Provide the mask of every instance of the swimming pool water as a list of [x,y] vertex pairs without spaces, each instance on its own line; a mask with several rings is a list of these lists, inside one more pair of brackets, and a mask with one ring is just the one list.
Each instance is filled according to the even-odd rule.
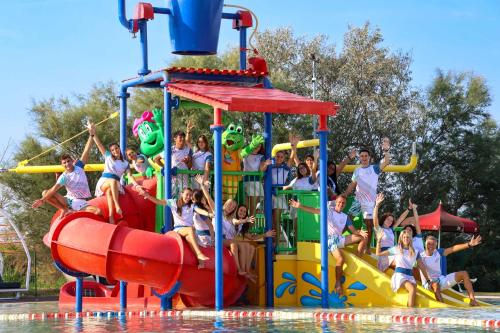
[[[409,333],[418,332],[500,332],[500,329],[488,329],[477,327],[469,327],[445,325],[425,325],[385,323],[337,322],[329,322],[307,319],[295,320],[255,318],[225,318],[216,320],[212,318],[182,318],[156,317],[138,317],[133,317],[59,319],[4,321],[0,321],[0,333],[13,332],[125,332],[262,332],[401,332]],[[500,306],[490,308],[470,309],[419,309],[375,308],[336,310],[337,312],[385,314],[418,315],[463,318],[500,319]],[[43,302],[41,303],[14,303],[0,304],[0,313],[58,312],[57,302]],[[303,309],[288,309],[292,311],[306,311]]]

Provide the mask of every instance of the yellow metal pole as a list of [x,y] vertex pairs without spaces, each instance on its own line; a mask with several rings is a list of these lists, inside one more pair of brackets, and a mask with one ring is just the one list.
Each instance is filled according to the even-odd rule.
[[[299,141],[297,144],[297,148],[313,147],[318,146],[319,146],[319,139],[313,139],[309,140]],[[291,150],[291,143],[286,143],[277,144],[273,147],[271,156],[274,157],[278,151],[289,150]]]
[[[408,173],[412,172],[416,167],[418,161],[418,157],[416,153],[416,145],[414,142],[412,145],[412,154],[410,158],[410,162],[408,164],[404,165],[390,165],[386,166],[383,170],[385,172]],[[355,172],[353,171],[361,166],[359,165],[346,165],[342,171],[342,172],[346,173],[350,173]]]

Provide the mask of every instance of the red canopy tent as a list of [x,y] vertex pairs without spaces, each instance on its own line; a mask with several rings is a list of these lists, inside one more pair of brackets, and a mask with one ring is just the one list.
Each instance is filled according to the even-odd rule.
[[[479,233],[479,227],[476,222],[466,218],[455,216],[444,211],[440,202],[436,210],[430,213],[422,215],[419,215],[419,219],[421,230],[426,231],[438,231],[440,237],[441,231],[450,232],[462,232],[472,234]],[[409,217],[404,220],[401,225],[403,226],[410,225],[414,225],[414,217]]]

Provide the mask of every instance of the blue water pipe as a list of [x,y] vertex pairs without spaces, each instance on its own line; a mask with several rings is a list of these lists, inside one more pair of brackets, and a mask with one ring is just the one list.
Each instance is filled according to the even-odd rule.
[[247,33],[246,35],[247,28],[242,26],[239,30],[240,44],[240,69],[242,70],[246,70],[246,65],[247,61],[246,60],[247,54],[246,49],[246,45]]
[[127,100],[131,95],[127,92],[127,88],[122,85],[119,96],[120,100],[120,145],[122,156],[126,156],[125,154],[127,146]]
[[[317,133],[319,137],[320,143],[319,165],[320,179],[320,237],[321,259],[321,304],[323,308],[329,308],[329,300],[328,302],[329,292],[328,256],[329,254],[328,250],[327,215],[328,213],[327,208],[328,202],[327,179],[327,152],[328,132],[327,128],[321,128],[322,122],[320,118],[320,128]],[[323,117],[327,116],[320,116]]]
[[145,20],[140,20],[139,22],[140,42],[141,46],[142,62],[142,67],[137,74],[142,75],[146,75],[150,73],[151,71],[148,67],[148,50],[147,29],[147,21]]
[[75,312],[79,313],[82,312],[83,304],[83,277],[77,277],[76,280],[75,299]]
[[[265,237],[265,265],[266,297],[266,307],[274,307],[274,280],[273,259],[274,253],[273,238],[269,237]],[[272,205],[272,166],[269,166],[266,171],[264,181],[264,194],[265,198],[264,204],[265,226],[265,232],[272,230],[273,226]],[[265,113],[264,116],[265,152],[265,158],[270,160],[272,149],[272,113]],[[273,88],[268,78],[264,78],[264,88],[269,89]]]
[[222,133],[224,128],[222,124],[222,109],[214,109],[214,125],[210,126],[214,137],[214,181],[215,203],[215,307],[218,312],[223,309],[223,257],[223,245],[222,222],[223,211],[222,206],[222,154]]
[[125,311],[127,308],[127,282],[123,281],[120,281],[120,309],[121,311]]

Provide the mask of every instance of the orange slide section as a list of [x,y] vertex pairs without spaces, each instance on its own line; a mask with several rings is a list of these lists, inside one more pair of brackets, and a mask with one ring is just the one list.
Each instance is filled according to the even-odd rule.
[[[125,218],[116,226],[102,221],[93,214],[82,212],[73,213],[63,218],[53,221],[47,240],[54,260],[71,270],[105,277],[109,282],[124,281],[136,283],[154,288],[160,293],[168,291],[179,281],[178,295],[185,306],[213,306],[215,298],[215,256],[213,248],[202,248],[203,253],[211,259],[205,262],[204,268],[198,268],[198,261],[186,242],[176,232],[170,232],[164,235],[131,227],[126,218],[131,217],[132,224],[144,226],[155,226],[148,221],[140,221],[137,217],[147,218],[152,216],[150,209],[154,209],[154,205],[148,204],[132,190],[127,188],[126,194],[120,200]],[[224,302],[226,306],[233,304],[242,294],[246,286],[246,280],[237,274],[235,262],[228,250],[224,249],[223,253],[224,281]],[[99,198],[93,203],[101,207],[106,198]]]

